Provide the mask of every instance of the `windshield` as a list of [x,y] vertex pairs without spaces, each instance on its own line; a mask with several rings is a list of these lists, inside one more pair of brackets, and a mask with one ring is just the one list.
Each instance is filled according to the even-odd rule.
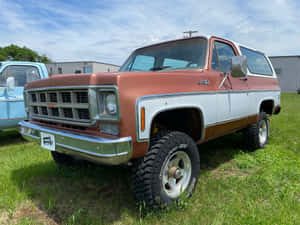
[[11,65],[13,66],[8,66],[4,69],[0,75],[0,86],[4,86],[6,85],[6,81],[8,77],[14,77],[16,86],[18,87],[22,87],[27,83],[36,80],[40,79],[40,77],[39,72],[37,68],[33,66],[27,66]]
[[171,70],[192,69],[196,69],[203,68],[205,63],[206,50],[207,44],[207,40],[203,38],[193,38],[191,39],[187,39],[170,42],[144,48],[136,50],[126,61],[122,67],[121,67],[120,71],[152,71]]

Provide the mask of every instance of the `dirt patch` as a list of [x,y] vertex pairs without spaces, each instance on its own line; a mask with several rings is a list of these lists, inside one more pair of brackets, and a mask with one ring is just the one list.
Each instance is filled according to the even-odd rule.
[[240,171],[233,167],[229,168],[227,167],[226,169],[222,169],[218,168],[212,170],[211,172],[216,179],[226,178],[228,177],[235,176],[233,177],[243,178],[249,175],[249,172],[244,172]]
[[9,218],[10,220],[9,215],[9,213],[7,211],[4,211],[0,212],[0,225],[7,225],[9,222]]
[[59,225],[53,219],[49,217],[46,213],[35,206],[30,202],[25,202],[18,206],[14,211],[12,216],[11,217],[7,211],[0,213],[0,225],[11,225],[19,223],[22,219],[32,219],[36,224],[53,225]]

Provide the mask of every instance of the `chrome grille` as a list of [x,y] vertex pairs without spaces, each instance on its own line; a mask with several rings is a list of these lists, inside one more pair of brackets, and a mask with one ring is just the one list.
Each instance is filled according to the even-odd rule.
[[90,124],[91,120],[88,99],[88,90],[78,89],[71,90],[67,89],[57,90],[50,89],[52,90],[34,91],[29,91],[29,106],[31,117],[37,119],[51,121],[60,121],[73,124],[81,123],[85,123]]

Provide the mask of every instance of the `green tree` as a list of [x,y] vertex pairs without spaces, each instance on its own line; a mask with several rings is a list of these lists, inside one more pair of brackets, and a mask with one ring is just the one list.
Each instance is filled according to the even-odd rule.
[[40,62],[47,63],[52,61],[45,55],[39,55],[37,52],[30,49],[24,46],[25,47],[20,47],[16,45],[12,44],[11,45],[4,47],[0,47],[0,61],[10,60],[19,61],[25,61]]
[[8,57],[4,54],[3,50],[4,49],[0,47],[0,61],[5,61],[7,58]]

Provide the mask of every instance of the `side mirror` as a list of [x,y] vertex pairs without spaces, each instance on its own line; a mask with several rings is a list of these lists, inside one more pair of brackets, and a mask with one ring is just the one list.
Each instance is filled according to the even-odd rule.
[[245,77],[247,73],[247,57],[245,56],[233,56],[231,62],[231,71],[232,77],[239,78]]
[[14,90],[15,88],[15,78],[13,77],[8,77],[6,81],[6,85],[9,91],[10,90]]

